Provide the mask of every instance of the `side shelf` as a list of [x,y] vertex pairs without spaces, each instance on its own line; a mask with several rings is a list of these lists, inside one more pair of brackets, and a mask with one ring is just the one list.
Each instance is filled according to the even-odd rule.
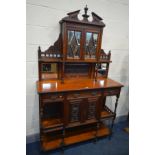
[[103,119],[115,117],[115,113],[113,112],[105,105],[101,113],[101,119]]
[[42,122],[42,126],[44,129],[52,127],[54,127],[62,125],[62,120],[57,118],[53,119],[54,118],[50,118],[48,119],[44,119]]

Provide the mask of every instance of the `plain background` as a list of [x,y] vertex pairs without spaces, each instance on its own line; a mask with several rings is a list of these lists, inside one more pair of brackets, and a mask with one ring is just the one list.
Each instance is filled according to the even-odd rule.
[[[1,124],[0,133],[0,139],[1,145],[0,154],[13,154],[20,155],[26,154],[26,105],[26,41],[26,2],[21,0],[15,0],[13,1],[2,1],[0,7],[0,18],[1,23],[0,32],[1,50],[0,54],[1,58],[0,65],[0,98],[1,96],[0,105],[0,120]],[[155,154],[154,143],[155,136],[154,113],[155,106],[154,101],[154,82],[155,76],[154,72],[155,60],[154,62],[155,57],[154,50],[155,52],[154,40],[155,28],[154,16],[155,12],[154,5],[154,0],[149,0],[145,1],[139,0],[134,1],[131,0],[129,9],[130,11],[129,21],[130,29],[129,33],[130,43],[130,53],[129,51],[130,59],[130,69],[129,73],[130,77],[130,155],[140,154],[142,155],[151,154]]]
[[[60,27],[59,22],[63,17],[67,16],[67,13],[81,9],[79,19],[82,19],[82,15],[84,12],[84,8],[87,3],[89,9],[88,13],[90,16],[89,20],[93,19],[91,18],[91,11],[96,13],[103,18],[103,22],[107,25],[106,26],[103,31],[102,42],[102,47],[107,53],[110,49],[112,55],[111,57],[112,63],[110,64],[109,77],[115,80],[124,84],[124,88],[122,89],[117,110],[117,117],[127,115],[129,110],[129,72],[128,74],[129,68],[128,66],[129,62],[129,41],[128,37],[129,17],[128,8],[129,10],[128,0],[97,0],[99,1],[91,0],[63,0],[63,5],[59,5],[62,3],[62,0],[58,0],[54,1],[50,0],[27,0],[26,7],[27,11],[26,16],[26,32],[27,36],[26,45],[26,80],[27,84],[26,99],[26,132],[27,136],[39,133],[39,109],[38,96],[36,88],[36,82],[38,79],[38,65],[37,50],[39,45],[43,51],[47,49],[50,46],[54,44],[58,37],[60,32]],[[114,109],[114,103],[116,99],[115,97],[110,97],[107,99],[107,103],[110,108]]]

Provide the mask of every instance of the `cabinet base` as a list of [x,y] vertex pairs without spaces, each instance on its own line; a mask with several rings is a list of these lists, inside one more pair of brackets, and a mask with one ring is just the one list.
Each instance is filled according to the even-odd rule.
[[43,151],[53,150],[58,148],[62,147],[62,141],[64,144],[64,146],[66,146],[77,143],[85,141],[99,137],[107,136],[111,134],[110,129],[106,127],[103,125],[97,130],[94,128],[86,130],[85,131],[84,133],[82,129],[81,128],[81,133],[78,129],[78,131],[70,131],[66,132],[66,135],[64,139],[62,137],[58,137],[52,140],[51,140],[47,138],[41,142],[41,146]]

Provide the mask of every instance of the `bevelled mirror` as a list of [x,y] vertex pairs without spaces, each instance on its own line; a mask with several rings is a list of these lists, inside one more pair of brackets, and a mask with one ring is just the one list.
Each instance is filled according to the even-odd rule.
[[68,30],[68,43],[67,54],[67,58],[72,58],[79,59],[80,57],[80,44],[81,36],[81,32],[79,31]]
[[103,76],[101,77],[106,76],[107,67],[107,63],[102,63],[97,65],[98,71],[98,76]]
[[86,58],[91,59],[95,59],[96,57],[97,44],[98,38],[98,33],[88,32],[86,32],[86,36],[85,47],[85,58],[88,59]]
[[57,65],[57,63],[43,63],[41,67],[42,67],[42,79],[54,79],[58,78]]

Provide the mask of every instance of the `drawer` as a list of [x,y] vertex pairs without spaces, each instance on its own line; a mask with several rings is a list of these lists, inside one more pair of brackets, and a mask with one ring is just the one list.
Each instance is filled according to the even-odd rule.
[[51,101],[62,100],[64,99],[64,94],[60,93],[56,94],[42,94],[42,95],[41,97],[43,101],[49,101],[47,100]]
[[103,94],[105,95],[103,96],[107,96],[118,95],[120,92],[120,88],[116,89],[105,89]]
[[97,91],[89,91],[85,92],[81,91],[82,92],[76,92],[68,93],[67,96],[68,99],[72,99],[73,97],[73,99],[78,98],[85,98],[92,97],[101,96],[101,92]]

